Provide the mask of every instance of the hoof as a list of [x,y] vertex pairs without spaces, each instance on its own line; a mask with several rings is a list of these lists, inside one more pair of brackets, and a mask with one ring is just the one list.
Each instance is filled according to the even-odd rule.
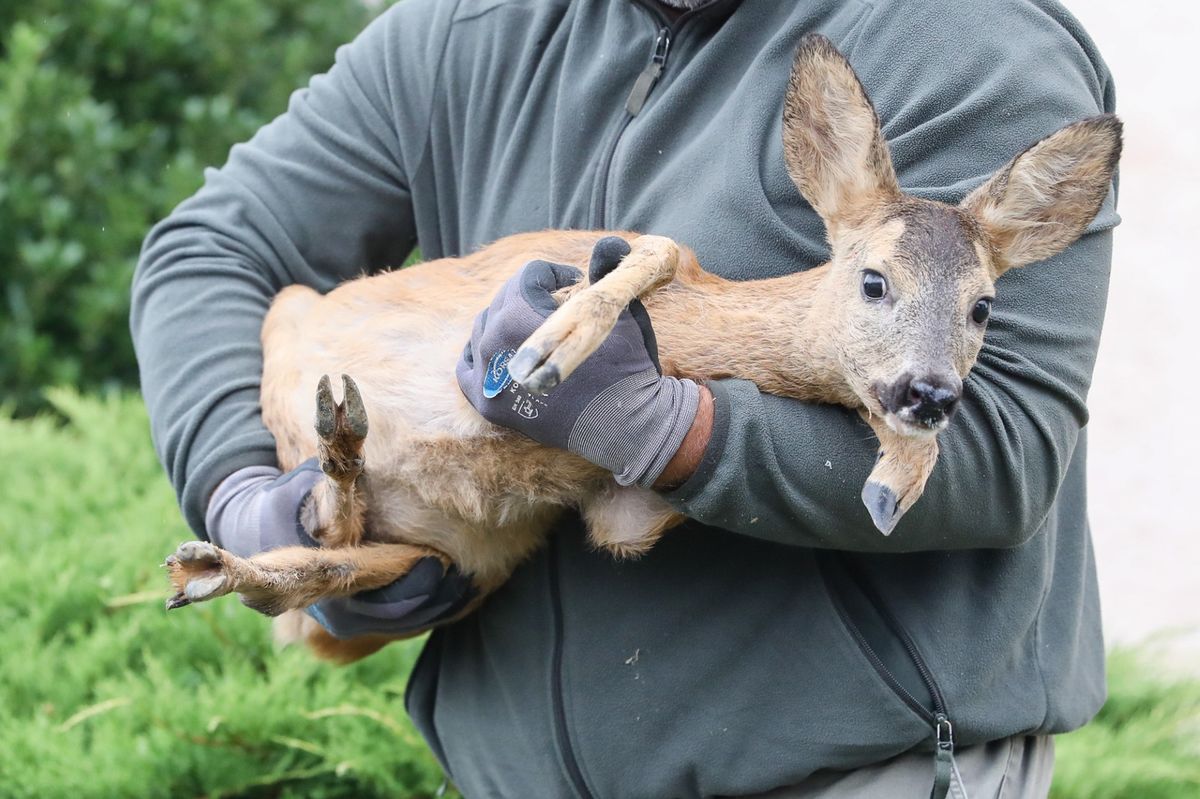
[[891,489],[879,483],[867,482],[863,489],[861,498],[878,530],[885,536],[889,536],[893,531],[902,515],[899,509],[898,499]]
[[316,396],[315,430],[318,436],[318,454],[321,467],[325,474],[339,482],[353,481],[362,473],[364,465],[363,444],[368,432],[368,420],[361,394],[355,382],[347,375],[342,375],[343,399],[341,403],[334,402],[330,378],[326,375],[319,380]]
[[532,347],[527,346],[520,349],[508,364],[509,372],[513,379],[529,392],[544,395],[561,382],[561,372],[556,365],[543,361],[544,355]]
[[182,543],[165,561],[175,592],[166,602],[166,610],[172,610],[228,593],[228,578],[224,570],[224,562],[221,550],[209,542],[192,540]]
[[336,431],[336,403],[334,402],[330,380],[327,374],[319,379],[317,391],[317,405],[315,427],[319,437],[326,440],[331,439]]
[[364,440],[368,433],[368,422],[366,412],[360,392],[355,382],[348,375],[342,374],[343,388],[343,406],[345,424],[352,436]]
[[227,579],[223,573],[211,576],[197,578],[188,581],[184,591],[185,597],[190,601],[196,602],[205,600],[217,594],[224,586]]
[[168,558],[168,565],[174,560],[175,562],[191,564],[198,563],[206,563],[217,564],[221,560],[219,548],[206,541],[193,540],[182,543],[173,555]]

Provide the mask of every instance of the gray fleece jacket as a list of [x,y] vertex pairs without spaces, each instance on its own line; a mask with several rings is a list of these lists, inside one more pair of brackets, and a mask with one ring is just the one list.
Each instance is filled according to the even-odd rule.
[[[924,496],[889,539],[876,532],[858,499],[875,450],[869,431],[851,412],[762,394],[748,381],[718,381],[714,435],[699,471],[668,498],[692,519],[639,561],[621,563],[589,550],[573,521],[473,617],[432,634],[409,685],[408,710],[453,779],[470,797],[653,797],[740,794],[798,782],[817,769],[849,769],[933,744],[940,714],[950,718],[957,744],[1073,729],[1090,719],[1104,699],[1103,649],[1085,493],[1086,399],[1103,316],[1116,214],[1111,196],[1087,236],[1051,262],[1006,274],[979,360]],[[828,256],[822,226],[785,174],[780,141],[781,101],[794,47],[806,31],[822,31],[851,59],[878,109],[902,185],[920,196],[956,201],[1015,153],[1066,123],[1114,108],[1112,79],[1079,24],[1052,0],[810,0],[805,3],[719,0],[670,24],[637,0],[404,0],[339,52],[336,66],[294,96],[287,112],[207,174],[205,187],[152,230],[135,277],[132,323],[156,445],[192,526],[202,535],[205,501],[219,480],[244,465],[274,463],[274,445],[259,417],[260,323],[274,293],[294,282],[327,290],[343,279],[402,262],[417,243],[428,258],[464,253],[506,234],[546,228],[624,228],[670,236],[693,247],[707,268],[734,280],[770,276],[815,266]],[[626,102],[653,57],[662,73],[640,102]]]

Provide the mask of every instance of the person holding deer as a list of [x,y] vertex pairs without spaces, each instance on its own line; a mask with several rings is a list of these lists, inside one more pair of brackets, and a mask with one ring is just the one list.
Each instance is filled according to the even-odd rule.
[[[467,344],[447,342],[465,397],[482,417],[574,454],[684,523],[638,560],[618,565],[568,524],[506,573],[477,611],[433,634],[410,685],[409,712],[466,795],[860,795],[908,795],[914,786],[986,790],[1001,783],[1044,794],[1051,760],[1048,734],[1078,726],[1102,699],[1102,659],[1082,492],[1082,405],[1099,327],[1113,207],[1105,197],[1120,140],[1115,121],[1099,116],[1011,157],[1069,122],[1112,110],[1109,79],[1082,31],[1053,5],[1035,20],[1007,3],[978,12],[1042,45],[1046,80],[1029,86],[1005,59],[970,58],[950,91],[943,50],[966,32],[958,11],[921,29],[929,45],[908,56],[898,37],[908,27],[886,9],[790,8],[713,1],[692,10],[618,1],[436,5],[410,0],[376,22],[318,81],[149,238],[135,286],[134,327],[158,443],[194,528],[237,556],[313,541],[299,510],[348,505],[329,485],[382,430],[365,380],[368,435],[350,382],[339,405],[322,385],[316,434],[323,460],[279,476],[274,443],[258,421],[257,334],[268,299],[287,283],[327,287],[361,268],[394,264],[415,233],[427,256],[465,252],[504,233],[553,227],[625,228],[666,235],[692,248],[672,264],[676,281],[644,297],[652,325],[623,305],[672,276],[635,269],[640,238],[628,233],[591,253],[597,237],[567,236],[527,266],[508,251],[508,270],[427,302],[447,309],[492,303]],[[409,575],[369,594],[322,600],[313,611],[336,635],[401,634],[461,615],[481,591],[465,556],[410,560]],[[580,358],[565,338],[528,340],[527,311],[571,294],[562,312],[606,291],[617,348]],[[847,51],[878,107],[882,130],[854,74],[828,42],[807,39],[793,71],[790,56],[803,33],[816,29]],[[386,364],[394,381],[423,381],[421,367],[399,357]],[[1052,257],[1081,233],[1100,208],[1090,233],[1048,262],[996,279],[1011,267]],[[511,155],[514,141],[552,155],[545,163]],[[436,263],[405,278],[437,291]],[[487,384],[496,353],[515,381]],[[305,342],[303,312],[277,334]],[[895,65],[926,71],[924,82],[896,81]],[[490,403],[517,384],[527,405]],[[534,113],[549,96],[578,112]],[[444,396],[410,396],[436,416]],[[637,64],[635,42],[653,45],[649,67]],[[370,335],[350,316],[335,335]],[[629,92],[620,114],[596,100]],[[540,401],[583,411],[534,414]],[[637,516],[641,503],[607,515],[609,521]],[[860,415],[795,397],[864,408]],[[474,73],[487,57],[507,67]],[[592,256],[593,280],[575,282]],[[183,390],[203,363],[202,385]],[[872,426],[885,446],[877,463]],[[470,122],[485,107],[489,126]],[[316,346],[340,347],[324,332]]]

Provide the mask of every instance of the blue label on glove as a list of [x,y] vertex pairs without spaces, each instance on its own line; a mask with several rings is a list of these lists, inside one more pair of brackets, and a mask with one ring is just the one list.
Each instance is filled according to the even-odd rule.
[[483,397],[490,399],[496,397],[508,386],[512,379],[508,369],[507,364],[515,354],[515,350],[510,349],[496,353],[490,360],[483,379]]

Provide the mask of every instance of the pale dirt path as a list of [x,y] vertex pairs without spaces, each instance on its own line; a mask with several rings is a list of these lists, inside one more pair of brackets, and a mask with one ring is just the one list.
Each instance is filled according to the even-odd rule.
[[1200,347],[1194,340],[1200,315],[1200,133],[1199,4],[1150,1],[1134,5],[1125,0],[1066,0],[1066,4],[1091,33],[1116,78],[1118,111],[1126,123],[1125,155],[1122,159],[1119,210],[1124,221],[1115,234],[1115,256],[1106,324],[1090,399],[1089,466],[1090,512],[1097,553],[1108,642],[1133,642],[1172,627],[1192,630],[1173,645],[1191,664],[1200,666],[1200,436],[1188,403],[1200,394]]

